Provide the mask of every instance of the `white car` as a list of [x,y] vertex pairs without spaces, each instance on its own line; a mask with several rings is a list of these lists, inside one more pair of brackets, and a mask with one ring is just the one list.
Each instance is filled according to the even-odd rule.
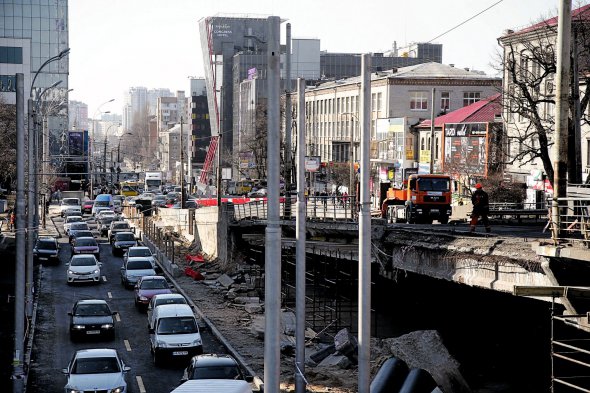
[[133,247],[130,247],[127,251],[124,256],[124,261],[131,257],[142,257],[150,260],[153,268],[156,269],[156,264],[155,257],[149,248],[144,246],[137,246]]
[[85,282],[100,283],[102,263],[98,262],[95,256],[91,254],[81,254],[77,255],[73,255],[69,263],[66,264],[67,268],[67,283],[71,284],[75,282]]
[[74,355],[67,368],[63,369],[62,372],[67,375],[67,383],[65,386],[65,392],[98,392],[121,393],[127,392],[126,373],[131,370],[120,358],[116,350],[112,349],[87,349],[83,350],[78,350]]
[[103,209],[96,213],[95,218],[97,220],[102,218],[106,216],[116,217],[116,213],[113,211],[109,209]]
[[79,222],[84,222],[83,217],[81,216],[76,216],[67,216],[64,223],[64,232],[68,233],[69,230],[72,223]]
[[82,211],[81,202],[79,198],[63,198],[60,205],[60,214],[63,218],[65,212],[74,212],[78,213],[78,215],[82,216]]

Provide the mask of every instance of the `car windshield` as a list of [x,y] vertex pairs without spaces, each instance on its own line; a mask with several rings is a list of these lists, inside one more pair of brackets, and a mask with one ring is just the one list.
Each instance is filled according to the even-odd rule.
[[84,202],[84,206],[92,206],[94,204],[94,200],[89,200]]
[[78,199],[76,198],[65,198],[62,200],[62,204],[65,205],[78,205],[79,203]]
[[160,306],[158,305],[173,304],[187,304],[185,299],[180,297],[176,297],[174,298],[170,298],[156,299],[154,306],[155,307]]
[[72,368],[71,374],[89,374],[112,373],[116,373],[120,372],[119,364],[117,358],[113,357],[94,357],[90,358],[81,358],[77,359]]
[[114,224],[113,229],[129,229],[129,225],[126,223],[117,223],[119,224]]
[[95,239],[91,238],[78,238],[76,241],[75,245],[78,246],[97,246],[97,243]]
[[111,312],[107,304],[79,304],[76,308],[74,314],[76,316],[110,316]]
[[241,379],[239,371],[236,366],[207,366],[205,367],[196,367],[193,371],[191,379]]
[[136,261],[129,261],[127,264],[127,270],[137,270],[152,269],[152,266],[149,260],[140,260]]
[[89,228],[87,223],[77,222],[79,223],[73,223],[70,228],[70,230],[85,230]]
[[67,216],[66,222],[68,223],[81,222],[83,220],[82,217],[78,216],[69,216],[68,218]]
[[418,189],[421,191],[437,191],[448,192],[450,189],[450,182],[448,179],[440,178],[418,178]]
[[141,284],[141,289],[165,289],[169,288],[169,287],[166,281],[161,279],[151,279],[149,280],[143,280]]
[[157,334],[183,334],[198,333],[198,330],[195,319],[194,317],[171,317],[167,318],[162,318],[158,325]]
[[133,241],[135,240],[135,236],[131,233],[121,233],[116,235],[116,241]]
[[166,199],[167,198],[163,195],[157,195],[154,197],[154,201],[155,200],[165,201]]
[[57,248],[57,244],[53,241],[46,240],[48,241],[43,240],[39,240],[37,244],[37,248],[42,249],[56,250]]
[[109,205],[110,204],[108,200],[106,201],[95,201],[94,204],[95,207],[108,207]]
[[114,221],[114,217],[110,216],[104,216],[106,217],[101,217],[100,220],[101,224],[109,224]]
[[91,256],[90,257],[74,258],[71,261],[70,265],[73,266],[92,266],[96,265],[96,263],[95,259]]
[[130,249],[128,252],[128,257],[151,257],[152,255],[150,250],[146,248],[142,249]]

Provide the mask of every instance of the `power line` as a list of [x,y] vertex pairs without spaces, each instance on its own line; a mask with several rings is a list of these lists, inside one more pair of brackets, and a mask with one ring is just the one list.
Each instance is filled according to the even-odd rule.
[[427,42],[427,43],[431,43],[435,40],[458,28],[459,27],[475,18],[480,15],[504,1],[505,0],[498,0],[497,2],[493,4],[481,11],[467,19],[455,26],[451,28],[439,35],[428,41]]

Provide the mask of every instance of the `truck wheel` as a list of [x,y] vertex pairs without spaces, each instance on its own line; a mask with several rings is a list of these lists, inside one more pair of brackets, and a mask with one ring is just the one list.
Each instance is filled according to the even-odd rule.
[[442,215],[439,220],[440,224],[443,224],[444,225],[448,224],[449,218],[447,215]]
[[406,217],[407,223],[412,224],[414,224],[416,220],[415,219],[412,214],[412,210],[410,206],[407,206],[406,209]]

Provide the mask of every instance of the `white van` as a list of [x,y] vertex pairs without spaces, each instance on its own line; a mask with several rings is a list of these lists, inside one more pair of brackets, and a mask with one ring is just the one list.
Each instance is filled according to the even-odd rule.
[[96,196],[92,210],[92,215],[95,215],[98,211],[103,210],[109,210],[113,211],[114,209],[114,203],[113,198],[111,194],[101,194]]
[[228,393],[252,393],[251,385],[248,382],[241,380],[205,379],[199,380],[190,380],[185,382],[170,393],[221,393],[219,392]]
[[151,351],[155,366],[161,365],[163,359],[169,360],[180,359],[185,360],[190,359],[193,355],[203,354],[202,341],[197,322],[191,307],[185,304],[167,304],[156,307],[152,314],[152,318],[148,321],[150,338]]

